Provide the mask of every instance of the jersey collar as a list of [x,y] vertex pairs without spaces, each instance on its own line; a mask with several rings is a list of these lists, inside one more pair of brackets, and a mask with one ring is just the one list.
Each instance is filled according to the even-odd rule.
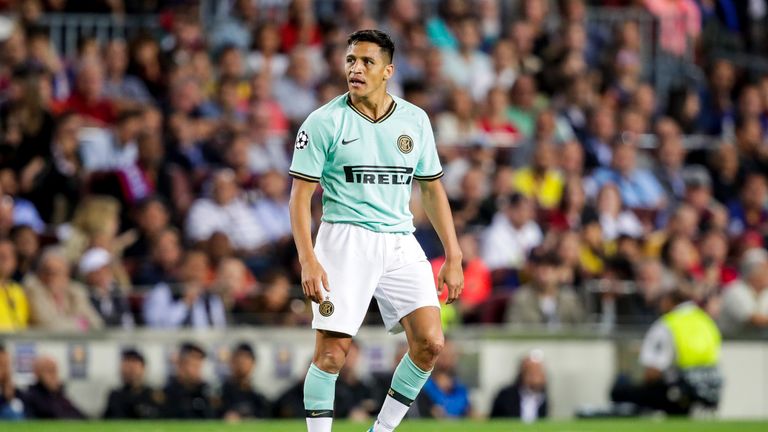
[[346,98],[346,102],[349,107],[356,113],[368,121],[372,123],[382,123],[391,116],[394,112],[396,107],[396,102],[393,96],[392,101],[387,111],[380,117],[378,119],[374,119],[369,116],[365,114],[354,106],[351,101],[349,94],[347,94]]

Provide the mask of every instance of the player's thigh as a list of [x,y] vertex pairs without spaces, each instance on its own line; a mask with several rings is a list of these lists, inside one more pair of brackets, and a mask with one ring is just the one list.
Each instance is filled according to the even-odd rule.
[[402,330],[401,320],[418,309],[425,308],[430,308],[438,312],[438,325],[439,323],[439,303],[430,264],[425,259],[411,263],[392,271],[385,272],[381,278],[374,294],[379,306],[383,321],[390,332],[396,333]]
[[329,291],[325,292],[323,301],[319,304],[312,303],[313,317],[312,328],[342,333],[352,336],[356,334],[366,314],[381,272],[380,260],[376,259],[375,247],[376,239],[370,231],[344,224],[323,224],[318,234],[315,249],[316,256],[328,275]]

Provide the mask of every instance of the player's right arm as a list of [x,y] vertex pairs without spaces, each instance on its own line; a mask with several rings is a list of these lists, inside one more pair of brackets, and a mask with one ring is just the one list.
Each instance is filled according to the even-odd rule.
[[330,292],[327,275],[314,252],[311,235],[311,200],[318,183],[303,180],[298,178],[294,178],[291,190],[289,208],[293,235],[296,246],[301,267],[301,284],[305,296],[318,303],[322,302],[324,296],[321,287]]
[[313,194],[322,175],[328,151],[333,139],[333,121],[325,115],[315,110],[306,120],[299,130],[296,140],[291,167],[288,172],[293,178],[289,207],[292,231],[298,254],[299,261],[302,269],[302,288],[305,295],[314,302],[320,303],[324,300],[323,289],[330,291],[328,284],[327,274],[319,262],[314,252],[311,233],[311,202]]

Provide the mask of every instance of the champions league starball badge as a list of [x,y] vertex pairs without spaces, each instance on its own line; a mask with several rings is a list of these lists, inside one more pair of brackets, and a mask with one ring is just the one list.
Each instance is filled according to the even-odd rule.
[[304,131],[300,131],[300,132],[297,137],[295,144],[295,148],[300,150],[305,148],[308,146],[309,140],[308,134]]

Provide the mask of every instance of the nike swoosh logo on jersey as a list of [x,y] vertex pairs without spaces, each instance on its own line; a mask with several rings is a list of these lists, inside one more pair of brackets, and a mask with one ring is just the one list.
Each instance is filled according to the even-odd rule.
[[346,140],[342,139],[342,145],[346,145],[358,140],[360,139],[358,138],[357,138],[350,140]]
[[333,411],[315,411],[310,413],[310,416],[314,417],[318,417],[318,416],[330,414]]

